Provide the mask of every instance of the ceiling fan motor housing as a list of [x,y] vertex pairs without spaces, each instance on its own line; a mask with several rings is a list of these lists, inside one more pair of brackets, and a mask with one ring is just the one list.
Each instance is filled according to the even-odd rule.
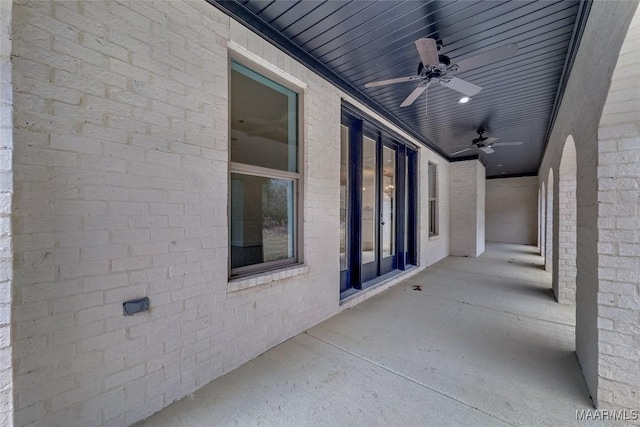
[[452,64],[449,57],[445,55],[438,55],[439,61],[440,64],[443,65],[447,66],[447,67]]
[[439,67],[425,67],[420,61],[418,67],[418,75],[424,78],[438,78],[445,75],[449,71],[449,67],[451,64],[450,58],[445,55],[438,55],[439,63]]
[[472,142],[473,144],[479,146],[477,147],[482,147],[484,146],[483,141],[487,139],[488,138],[481,138],[483,137],[475,139]]
[[482,147],[485,145],[481,143],[487,139],[489,139],[487,137],[483,137],[483,135],[486,131],[486,129],[482,126],[478,128],[476,132],[478,133],[479,137],[473,140],[472,143],[478,146],[478,147]]

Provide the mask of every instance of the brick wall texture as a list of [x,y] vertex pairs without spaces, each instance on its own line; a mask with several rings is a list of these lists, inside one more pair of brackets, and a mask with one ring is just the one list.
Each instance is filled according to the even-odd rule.
[[0,2],[0,242],[0,391],[0,427],[9,427],[13,425],[13,396],[11,328],[13,261],[12,250],[11,217],[13,186],[13,172],[12,168],[13,146],[12,126],[13,106],[11,63],[11,22],[12,2]]
[[486,240],[493,242],[513,243],[531,245],[535,245],[537,241],[537,225],[538,215],[536,202],[537,192],[537,177],[519,177],[515,178],[491,179],[486,181]]
[[[552,268],[554,291],[562,282],[561,271],[573,261],[573,254],[563,251],[570,244],[565,239],[573,226],[567,229],[564,192],[572,192],[572,184],[563,184],[563,162],[566,145],[572,140],[575,144],[575,254],[576,352],[589,393],[597,407],[640,408],[638,380],[640,376],[638,329],[640,310],[640,299],[638,295],[638,253],[632,254],[638,243],[638,165],[640,161],[638,150],[639,125],[638,62],[638,1],[593,2],[587,22],[539,170],[538,185],[544,196],[551,192],[554,206],[541,209],[554,215],[545,222],[553,225],[546,238],[551,241]],[[593,61],[594,52],[602,53],[599,61]],[[552,173],[555,184],[549,188]]]
[[553,271],[553,291],[559,303],[575,305],[576,283],[576,252],[577,226],[576,221],[577,211],[576,200],[577,178],[575,144],[572,137],[568,137],[562,155],[559,171],[558,208],[558,246],[557,267]]
[[486,220],[486,212],[485,208],[486,202],[486,174],[485,167],[480,162],[476,162],[475,168],[476,196],[476,224],[475,237],[476,235],[475,250],[476,256],[481,255],[485,250],[485,242],[486,238],[485,234]]
[[[203,1],[59,2],[13,2],[14,187],[13,226],[13,360],[15,423],[19,426],[122,426],[136,422],[283,341],[339,311],[339,132],[341,91]],[[229,285],[227,213],[228,173],[228,59],[230,42],[279,70],[283,76],[304,82],[303,234],[305,267],[292,274],[272,274],[265,280],[248,281],[249,288]],[[420,268],[447,255],[448,234],[433,244],[421,235],[421,253],[432,253]],[[129,317],[122,315],[122,301],[148,295],[152,310]],[[448,218],[448,178],[442,180],[442,218]],[[420,168],[426,174],[427,149],[421,149]],[[425,209],[421,208],[420,229],[427,229]]]
[[600,406],[617,409],[628,408],[640,408],[640,169],[640,40],[640,9],[636,11],[621,49],[612,79],[609,93],[602,114],[598,135],[598,225],[599,231],[598,248],[599,260],[598,267],[600,283],[598,295],[599,361],[599,379],[598,402]]
[[545,245],[544,264],[545,270],[550,271],[552,270],[553,251],[553,243],[554,201],[554,196],[555,188],[553,168],[549,172],[547,183],[547,189],[545,205],[545,224],[544,228],[545,238]]
[[[451,178],[450,173],[450,164],[441,157],[434,153],[424,150],[425,158],[421,159],[419,172],[420,174],[419,193],[425,195],[428,188],[428,162],[435,164],[437,169],[437,176],[438,236],[429,236],[429,227],[427,226],[418,230],[421,242],[429,242],[424,244],[420,252],[420,265],[430,265],[444,258],[449,255],[450,229],[449,223],[450,219],[450,182]],[[420,210],[423,224],[428,224],[428,216],[429,212],[428,197],[420,197]]]
[[543,182],[540,189],[541,198],[539,202],[539,213],[540,217],[539,226],[540,226],[539,233],[539,239],[540,255],[544,257],[545,253],[546,239],[545,241],[546,233],[546,187]]
[[451,163],[450,168],[450,254],[456,256],[478,257],[484,251],[485,237],[485,215],[484,211],[485,197],[485,167],[477,160],[466,161]]

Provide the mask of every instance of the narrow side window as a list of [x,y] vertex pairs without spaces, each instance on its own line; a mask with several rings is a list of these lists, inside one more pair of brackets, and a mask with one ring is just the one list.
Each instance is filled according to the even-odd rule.
[[429,209],[429,236],[435,236],[439,234],[438,220],[439,222],[438,213],[438,186],[437,165],[429,162],[428,167],[428,187]]

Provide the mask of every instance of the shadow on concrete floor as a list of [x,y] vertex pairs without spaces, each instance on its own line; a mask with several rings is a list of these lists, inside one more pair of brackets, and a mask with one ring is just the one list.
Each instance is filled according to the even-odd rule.
[[545,288],[538,286],[525,284],[518,286],[518,290],[520,290],[530,295],[535,298],[541,298],[548,301],[556,302],[555,297],[551,288]]

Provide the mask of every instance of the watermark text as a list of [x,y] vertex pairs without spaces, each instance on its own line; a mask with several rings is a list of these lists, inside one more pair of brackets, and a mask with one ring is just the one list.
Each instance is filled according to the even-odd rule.
[[640,412],[637,410],[619,409],[621,410],[597,409],[584,409],[580,410],[576,410],[576,420],[606,420],[629,421],[638,420],[640,416]]

